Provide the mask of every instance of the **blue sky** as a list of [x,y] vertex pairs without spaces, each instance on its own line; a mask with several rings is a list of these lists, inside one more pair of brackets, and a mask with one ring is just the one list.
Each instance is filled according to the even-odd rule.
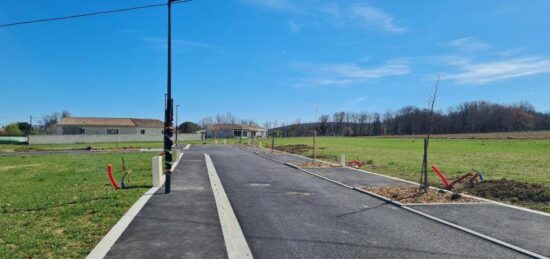
[[[550,33],[546,30],[550,24],[550,1],[534,0],[529,2],[492,0],[480,1],[411,1],[233,0],[217,1],[196,0],[173,7],[173,81],[175,102],[181,105],[180,120],[198,121],[203,117],[228,112],[260,122],[273,121],[313,120],[317,105],[321,114],[339,111],[377,111],[394,110],[406,105],[425,106],[428,93],[432,88],[439,72],[442,79],[438,108],[443,109],[466,101],[485,100],[502,103],[515,103],[526,100],[542,111],[550,111]],[[69,110],[73,116],[91,116],[163,118],[163,99],[166,83],[166,8],[159,7],[145,10],[0,29],[0,125],[17,120],[27,120],[29,115],[37,117],[56,111]],[[32,1],[3,0],[0,6],[0,23],[67,15],[156,3],[161,1],[64,0]]]

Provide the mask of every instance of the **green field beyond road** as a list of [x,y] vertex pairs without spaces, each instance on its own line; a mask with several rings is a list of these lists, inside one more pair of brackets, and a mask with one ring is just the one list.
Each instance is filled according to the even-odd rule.
[[0,144],[0,152],[15,152],[38,151],[47,151],[70,150],[88,149],[99,150],[120,150],[129,149],[152,148],[163,148],[163,142],[121,142],[119,143],[89,143],[67,144],[40,144],[36,145],[16,144]]
[[[496,179],[505,178],[528,183],[538,183],[550,186],[550,140],[481,140],[459,139],[431,139],[429,147],[429,163],[437,166],[449,177],[454,177],[474,169],[482,171],[488,179]],[[338,160],[340,154],[345,154],[348,161],[355,159],[371,163],[365,168],[372,171],[414,181],[419,180],[422,161],[423,139],[389,138],[317,137],[318,158],[334,162]],[[301,144],[312,146],[312,137],[307,138],[277,138],[274,146]],[[430,171],[430,178],[432,183],[439,184],[437,176]],[[261,141],[264,147],[271,145],[271,139],[265,139]],[[312,156],[311,150],[300,153],[307,156]]]
[[49,258],[85,257],[138,198],[151,187],[151,161],[152,153],[124,153],[127,168],[132,170],[130,188],[125,190],[116,190],[110,185],[106,172],[107,163],[113,164],[117,182],[122,177],[121,168],[121,154],[112,154],[44,155],[34,156],[28,155],[0,157],[0,222],[0,258],[30,258],[34,257]]

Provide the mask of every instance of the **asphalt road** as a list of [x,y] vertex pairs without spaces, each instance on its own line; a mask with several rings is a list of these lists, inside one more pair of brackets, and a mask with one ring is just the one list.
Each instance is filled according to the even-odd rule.
[[195,145],[185,154],[204,152],[210,154],[229,198],[254,257],[259,258],[500,258],[522,258],[521,254],[398,208],[371,197],[331,183],[231,146],[211,146]]
[[492,204],[464,204],[462,205],[454,204],[452,205],[439,205],[435,206],[425,205],[412,206],[413,208],[445,220],[468,228],[537,253],[543,255],[550,257],[550,217]]
[[[421,205],[415,205],[411,207],[433,216],[495,238],[545,256],[550,256],[550,217],[526,211],[491,203],[480,203],[478,204]],[[308,168],[307,170],[324,177],[355,187],[370,186],[370,187],[383,186],[408,185],[405,182],[373,174],[371,174],[347,168],[334,167],[332,168]],[[266,152],[266,155],[273,157],[279,160],[291,163],[302,163],[311,160],[287,154]]]
[[226,250],[215,201],[209,180],[203,153],[186,153],[172,175],[172,186],[170,194],[164,194],[164,187],[160,188],[149,200],[107,254],[106,258],[227,258]]

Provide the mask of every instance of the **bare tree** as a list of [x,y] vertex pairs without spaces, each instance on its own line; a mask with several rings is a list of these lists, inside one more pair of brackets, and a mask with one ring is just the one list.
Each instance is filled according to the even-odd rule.
[[326,135],[328,131],[329,123],[328,125],[329,119],[329,115],[321,115],[319,118],[320,125],[319,126],[320,134],[322,135]]
[[342,125],[345,118],[345,112],[337,112],[333,114],[333,122],[336,123],[336,129],[334,130],[334,134],[337,135],[339,135],[342,129]]
[[439,74],[433,91],[430,95],[428,102],[429,109],[428,128],[428,132],[424,141],[424,149],[422,169],[420,184],[420,188],[424,191],[428,191],[427,190],[429,186],[428,175],[428,147],[430,138],[433,128],[433,119],[434,109],[438,94],[440,78]]
[[358,134],[362,136],[367,135],[365,129],[366,131],[366,125],[368,117],[368,113],[364,111],[359,113],[358,121],[359,123],[359,132]]
[[202,128],[206,128],[207,125],[215,123],[214,122],[214,120],[210,117],[206,117],[202,118],[199,122],[199,124]]

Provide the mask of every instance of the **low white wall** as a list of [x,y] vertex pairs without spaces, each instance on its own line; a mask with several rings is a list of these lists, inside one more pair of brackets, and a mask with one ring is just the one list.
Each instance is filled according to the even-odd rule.
[[[127,134],[121,134],[119,135],[33,135],[29,136],[29,144],[62,144],[85,143],[95,143],[118,142],[163,142],[163,135],[149,135]],[[193,140],[201,140],[201,134],[178,134],[178,141]],[[175,141],[175,135],[172,139]]]

